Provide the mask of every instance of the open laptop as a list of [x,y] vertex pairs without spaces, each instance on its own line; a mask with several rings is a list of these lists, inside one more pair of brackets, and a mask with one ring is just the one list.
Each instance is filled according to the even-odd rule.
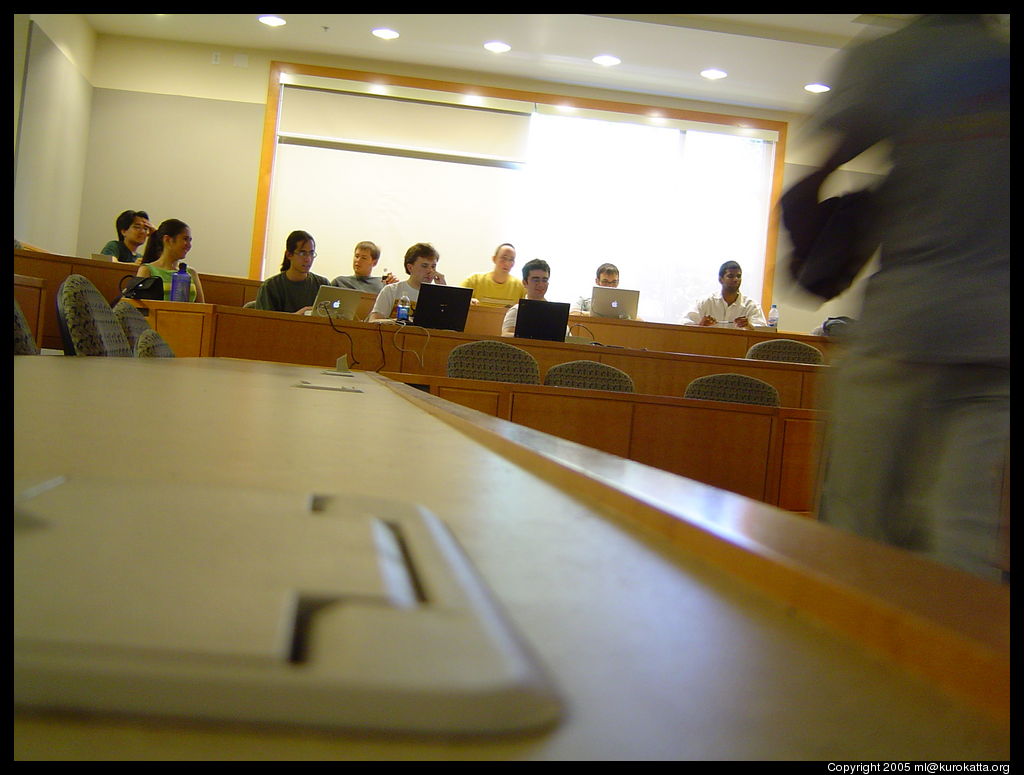
[[414,325],[432,329],[452,330],[460,332],[464,330],[472,297],[472,289],[458,286],[425,284],[421,285],[412,320]]
[[315,316],[328,317],[344,320],[353,320],[357,309],[363,297],[363,291],[336,287],[329,285],[322,285],[319,289],[311,311],[304,313]]
[[566,303],[524,299],[518,302],[518,310],[514,334],[515,338],[528,338],[562,342],[565,341],[570,305]]
[[592,316],[634,320],[637,316],[637,308],[640,291],[617,288],[594,286],[592,291],[591,306],[591,312]]

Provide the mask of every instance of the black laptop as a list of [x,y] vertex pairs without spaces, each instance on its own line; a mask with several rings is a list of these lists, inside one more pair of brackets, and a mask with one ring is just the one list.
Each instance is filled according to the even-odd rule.
[[458,286],[423,284],[420,288],[412,323],[417,326],[433,329],[451,330],[460,332],[464,330],[473,293],[472,289]]
[[523,298],[519,302],[514,337],[519,338],[527,338],[563,342],[565,341],[570,305],[566,303],[531,300]]

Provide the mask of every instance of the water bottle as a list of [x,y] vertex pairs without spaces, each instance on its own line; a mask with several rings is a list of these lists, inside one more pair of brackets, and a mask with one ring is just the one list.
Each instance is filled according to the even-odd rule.
[[188,302],[190,299],[190,288],[191,278],[185,263],[180,263],[177,272],[173,273],[171,279],[170,301]]
[[778,330],[779,312],[776,304],[772,304],[767,317],[767,324],[772,328]]
[[402,322],[409,322],[410,310],[410,300],[407,295],[403,294],[398,301],[396,316],[397,321]]

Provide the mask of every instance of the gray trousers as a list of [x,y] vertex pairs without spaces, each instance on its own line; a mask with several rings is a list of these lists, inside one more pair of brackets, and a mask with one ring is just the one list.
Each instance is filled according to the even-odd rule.
[[820,520],[863,536],[922,553],[976,575],[995,580],[1001,574],[994,564],[1000,513],[1000,494],[1009,441],[1009,367],[983,364],[945,364],[911,363],[851,353],[837,368],[824,462],[824,474],[818,511]]

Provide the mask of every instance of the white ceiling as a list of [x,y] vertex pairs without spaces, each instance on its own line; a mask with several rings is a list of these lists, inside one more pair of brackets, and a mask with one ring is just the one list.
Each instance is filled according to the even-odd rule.
[[[796,112],[811,112],[821,98],[803,90],[805,83],[828,81],[837,51],[855,39],[877,36],[905,22],[907,14],[650,14],[626,15],[565,14],[279,14],[288,24],[273,29],[258,22],[256,14],[133,14],[83,14],[84,19],[99,33],[205,43],[245,50],[267,49],[303,51],[479,71],[562,83]],[[511,52],[497,55],[482,49],[482,43],[498,39],[512,46]],[[369,34],[378,26],[392,27],[402,36],[386,42]],[[727,71],[730,77],[716,81],[705,80],[698,73],[709,66]],[[607,69],[590,61],[598,54],[614,54],[622,63]]]

